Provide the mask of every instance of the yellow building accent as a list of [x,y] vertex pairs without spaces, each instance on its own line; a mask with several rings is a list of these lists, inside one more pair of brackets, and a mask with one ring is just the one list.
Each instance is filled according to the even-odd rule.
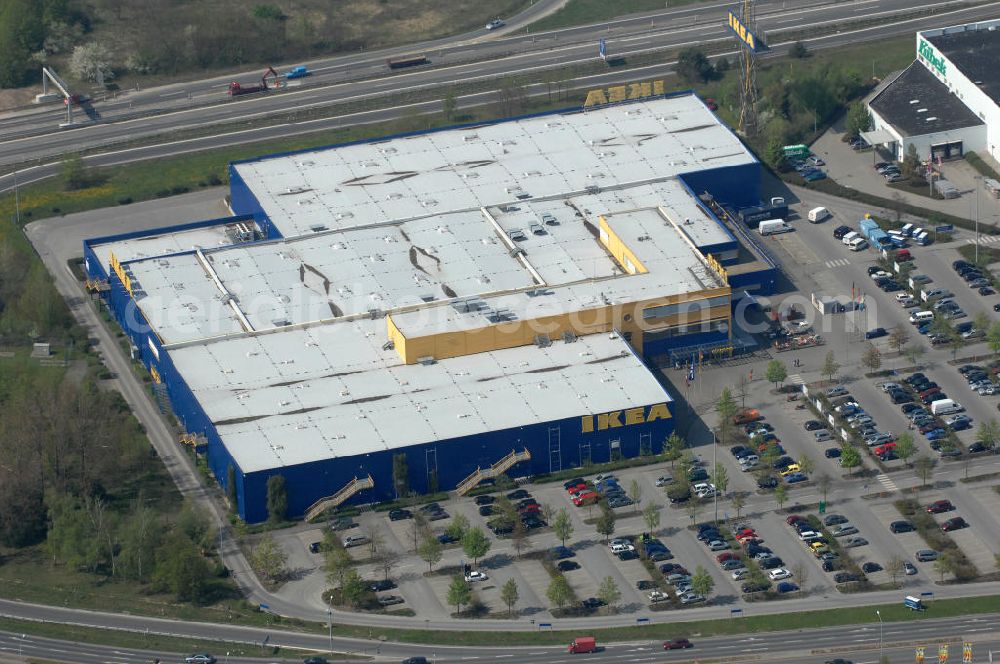
[[727,272],[721,263],[712,254],[706,255],[706,260],[709,265],[717,274],[723,282],[723,284],[729,285]]
[[661,419],[668,419],[672,417],[666,402],[648,406],[608,412],[595,415],[589,415],[581,417],[581,433],[589,433],[650,422]]
[[604,215],[597,217],[600,231],[600,240],[623,269],[630,274],[645,274],[648,270],[629,247],[623,242],[611,228]]
[[610,88],[589,90],[583,107],[587,107],[638,99],[651,96],[662,95],[666,92],[663,79],[609,87]]
[[159,384],[162,382],[161,377],[158,371],[155,366],[151,366],[149,370],[151,376],[154,383]]
[[112,251],[110,255],[110,264],[112,268],[129,294],[132,295],[133,291],[130,277],[125,272],[120,262]]

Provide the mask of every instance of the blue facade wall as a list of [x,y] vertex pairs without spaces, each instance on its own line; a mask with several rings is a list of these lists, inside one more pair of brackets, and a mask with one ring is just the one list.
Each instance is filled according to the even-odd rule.
[[283,238],[282,234],[266,214],[257,198],[251,191],[234,166],[239,162],[232,162],[229,166],[230,194],[230,206],[235,214],[253,218],[257,223],[266,239],[274,239]]
[[696,196],[706,191],[711,193],[718,201],[738,207],[754,206],[760,199],[760,164],[755,162],[693,172],[682,174],[680,178]]
[[[333,459],[251,473],[244,478],[240,504],[240,517],[251,523],[266,520],[266,489],[268,478],[279,473],[284,476],[288,487],[290,516],[299,517],[317,500],[335,493],[353,479],[371,474],[375,482],[374,488],[355,495],[348,503],[366,503],[395,499],[392,470],[394,454],[406,454],[411,489],[421,493],[428,493],[430,477],[436,471],[438,488],[449,491],[479,467],[489,467],[514,450],[529,449],[532,458],[507,472],[512,476],[535,475],[579,467],[588,459],[595,464],[610,461],[613,453],[623,458],[637,457],[644,446],[653,454],[661,452],[664,441],[675,430],[672,418],[584,433],[581,418],[574,418],[497,431],[374,453]],[[666,403],[673,414],[673,402]],[[613,452],[615,441],[619,447]]]
[[672,349],[715,344],[721,344],[729,340],[729,336],[727,332],[712,331],[681,336],[659,337],[651,335],[644,335],[643,350],[643,355],[650,358],[665,354]]

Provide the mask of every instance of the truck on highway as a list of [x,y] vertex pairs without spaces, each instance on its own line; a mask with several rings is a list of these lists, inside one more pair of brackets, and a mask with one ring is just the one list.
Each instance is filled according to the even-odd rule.
[[582,653],[591,653],[597,651],[596,637],[586,636],[584,637],[576,637],[569,645],[568,652],[573,654]]
[[412,55],[410,56],[403,56],[390,58],[386,60],[387,66],[391,69],[398,69],[416,66],[428,63],[427,57],[423,55]]
[[[280,87],[281,77],[271,66],[264,72],[260,85],[244,85],[236,81],[231,82],[228,89],[228,94],[232,97],[261,92],[265,92],[273,88]],[[269,86],[268,79],[273,79],[273,81]]]

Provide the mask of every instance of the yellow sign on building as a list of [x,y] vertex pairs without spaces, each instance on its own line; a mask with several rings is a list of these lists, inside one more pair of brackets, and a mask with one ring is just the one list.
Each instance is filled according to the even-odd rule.
[[589,433],[650,422],[661,419],[670,419],[671,415],[666,402],[645,407],[638,407],[581,417],[582,433]]
[[111,267],[119,278],[128,293],[132,295],[133,291],[130,277],[125,272],[120,262],[112,252],[109,259]]
[[651,96],[665,94],[664,80],[655,80],[610,87],[606,89],[595,89],[588,92],[583,107],[587,107],[638,99]]

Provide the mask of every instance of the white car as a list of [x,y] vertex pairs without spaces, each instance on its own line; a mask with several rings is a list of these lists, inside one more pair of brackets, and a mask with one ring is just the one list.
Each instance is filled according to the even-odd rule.
[[465,581],[470,582],[485,581],[489,578],[486,574],[479,571],[472,571],[465,575]]
[[773,581],[781,580],[790,578],[793,576],[792,572],[784,568],[776,568],[768,572],[769,579]]
[[492,20],[485,26],[487,30],[492,30],[497,29],[505,25],[504,21],[498,18]]
[[630,544],[612,544],[611,547],[611,552],[615,554],[626,552],[631,552],[635,551],[635,547]]
[[716,487],[710,483],[700,483],[694,485],[693,490],[696,495],[701,498],[713,497],[716,493]]
[[734,570],[731,575],[734,581],[740,581],[746,578],[749,574],[749,570],[745,568]]
[[667,485],[673,482],[673,478],[669,476],[662,476],[656,479],[656,487],[662,487]]
[[670,600],[670,595],[658,590],[654,590],[648,593],[648,598],[651,603],[656,603]]

